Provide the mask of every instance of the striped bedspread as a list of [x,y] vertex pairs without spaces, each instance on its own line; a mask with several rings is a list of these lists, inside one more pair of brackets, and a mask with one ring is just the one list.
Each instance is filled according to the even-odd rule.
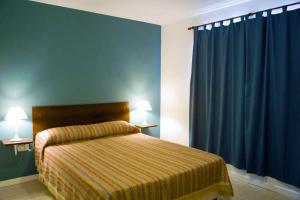
[[[161,140],[139,133],[132,133],[119,136],[113,136],[96,138],[65,143],[50,144],[42,147],[44,149],[41,158],[41,144],[37,144],[36,156],[40,179],[57,199],[63,199],[67,200],[78,199],[90,200],[94,199],[113,200],[144,200],[161,200],[175,199],[189,193],[198,191],[212,185],[217,184],[219,193],[226,196],[232,196],[233,192],[225,164],[222,158],[216,155]],[[41,139],[37,138],[36,143],[42,143]]]

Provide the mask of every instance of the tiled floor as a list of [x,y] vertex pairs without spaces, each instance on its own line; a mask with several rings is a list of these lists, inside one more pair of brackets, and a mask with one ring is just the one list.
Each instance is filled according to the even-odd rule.
[[235,196],[234,196],[233,200],[289,200],[289,198],[280,194],[267,189],[262,188],[251,184],[248,184],[232,177],[231,176],[231,181],[233,185],[234,191]]
[[[54,199],[44,186],[36,180],[37,181],[33,181],[25,183],[12,186],[4,187],[0,188],[0,200],[52,200]],[[234,188],[235,195],[233,200],[288,200],[288,198],[282,195],[269,190],[264,189],[250,184],[245,183],[231,176],[231,180]]]

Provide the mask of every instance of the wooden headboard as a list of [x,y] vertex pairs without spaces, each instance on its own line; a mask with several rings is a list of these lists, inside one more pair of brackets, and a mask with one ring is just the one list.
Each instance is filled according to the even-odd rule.
[[106,103],[96,104],[74,105],[50,106],[40,106],[32,107],[32,112],[33,134],[33,139],[35,139],[36,134],[42,131],[50,128],[66,126],[75,125],[80,125],[97,123],[109,121],[122,120],[129,122],[129,106],[128,102],[119,102],[117,103]]

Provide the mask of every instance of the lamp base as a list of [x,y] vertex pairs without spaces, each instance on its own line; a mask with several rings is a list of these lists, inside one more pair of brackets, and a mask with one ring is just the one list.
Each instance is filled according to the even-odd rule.
[[23,139],[17,136],[16,136],[9,141],[14,142],[19,142],[23,140]]
[[150,125],[145,121],[140,124],[144,126]]
[[146,113],[147,115],[146,111],[143,111],[143,120],[141,124],[144,125],[148,125],[147,121],[146,120]]

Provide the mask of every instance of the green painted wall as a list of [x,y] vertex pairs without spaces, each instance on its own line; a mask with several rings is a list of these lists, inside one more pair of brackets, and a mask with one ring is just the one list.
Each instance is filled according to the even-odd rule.
[[[54,105],[128,101],[132,103],[140,98],[150,100],[153,110],[148,116],[148,121],[159,124],[160,114],[160,60],[161,38],[161,27],[156,25],[70,9],[27,1],[7,0],[0,0],[0,139],[9,138],[14,134],[11,125],[3,119],[10,106],[18,105],[22,106],[30,119],[22,123],[20,129],[20,135],[24,137],[31,137],[32,132],[31,115],[31,108],[35,105]],[[0,181],[36,173],[34,165],[33,152],[21,153],[15,158],[13,150],[0,144]],[[151,129],[150,134],[159,138],[159,127]],[[133,122],[140,119],[132,117]]]

